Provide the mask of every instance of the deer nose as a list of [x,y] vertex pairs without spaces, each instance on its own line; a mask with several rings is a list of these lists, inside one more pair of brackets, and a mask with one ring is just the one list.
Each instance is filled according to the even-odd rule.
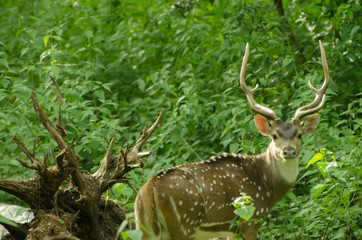
[[286,146],[288,147],[284,148],[283,152],[284,154],[284,158],[295,158],[296,156],[296,150],[291,146]]

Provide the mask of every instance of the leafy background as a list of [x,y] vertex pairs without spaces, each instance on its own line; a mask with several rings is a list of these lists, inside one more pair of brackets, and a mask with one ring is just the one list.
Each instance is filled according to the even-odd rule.
[[[30,147],[36,138],[36,152],[39,158],[55,145],[41,126],[31,106],[30,95],[34,90],[40,103],[52,119],[56,120],[57,100],[49,75],[55,76],[64,95],[63,116],[71,140],[75,139],[74,149],[81,157],[81,168],[90,172],[97,169],[111,138],[116,137],[118,146],[135,143],[145,125],[149,127],[163,107],[167,111],[161,124],[144,148],[153,151],[153,155],[145,160],[145,167],[129,174],[130,181],[138,188],[160,169],[188,162],[200,161],[220,152],[233,152],[252,154],[265,151],[270,139],[261,136],[254,127],[253,114],[239,86],[238,76],[246,41],[252,46],[248,66],[247,81],[249,86],[261,85],[255,100],[271,107],[284,119],[290,119],[298,107],[313,100],[313,95],[307,85],[308,79],[319,88],[323,79],[318,40],[324,43],[330,70],[331,80],[324,109],[320,110],[321,121],[314,135],[305,137],[300,158],[300,173],[294,188],[273,210],[259,232],[259,239],[362,239],[361,213],[361,136],[362,88],[361,33],[362,11],[359,0],[350,1],[311,0],[283,1],[285,16],[279,15],[272,1],[259,0],[203,1],[118,0],[40,1],[0,1],[0,174],[1,178],[27,179],[33,174],[20,166],[15,158],[25,158],[12,139],[15,134]],[[135,194],[127,185],[117,184],[107,194],[132,211]],[[13,196],[0,192],[1,202],[23,204]]]

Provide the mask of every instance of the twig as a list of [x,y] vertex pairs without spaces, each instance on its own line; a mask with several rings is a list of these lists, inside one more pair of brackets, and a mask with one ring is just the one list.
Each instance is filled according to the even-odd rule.
[[161,109],[161,111],[158,117],[151,127],[149,128],[147,132],[145,132],[146,127],[145,129],[144,127],[143,133],[141,137],[136,143],[132,150],[141,151],[141,148],[144,143],[145,143],[155,130],[160,122],[164,113],[164,109]]
[[54,127],[42,109],[37,100],[34,92],[33,91],[31,96],[32,100],[34,109],[38,116],[40,120],[51,136],[56,142],[61,149],[67,148],[68,146],[67,142],[65,140]]
[[60,189],[54,194],[54,208],[57,216],[59,216],[58,200],[58,197],[60,193],[64,193],[63,192],[62,188],[58,188]]
[[126,184],[132,188],[135,193],[139,192],[138,191],[127,179],[123,179],[125,180],[119,181]]
[[61,106],[62,108],[62,96],[59,85],[57,83],[54,78],[50,75],[49,76],[54,84],[56,88],[58,103],[58,121],[56,126],[58,131],[63,137],[66,136],[67,136],[67,130],[65,126],[62,121]]
[[23,142],[18,139],[16,135],[13,138],[13,139],[19,147],[26,155],[30,160],[31,162],[32,163],[28,163],[21,160],[17,158],[17,162],[18,160],[21,164],[22,165],[27,168],[36,170],[40,168],[40,162],[35,158],[34,154],[29,151],[26,147]]

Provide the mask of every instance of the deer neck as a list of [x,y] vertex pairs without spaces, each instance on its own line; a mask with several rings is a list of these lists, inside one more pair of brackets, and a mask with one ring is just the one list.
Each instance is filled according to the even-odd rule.
[[260,155],[262,159],[264,159],[265,163],[262,167],[268,168],[262,171],[266,173],[266,181],[274,193],[274,201],[273,205],[281,199],[289,190],[294,184],[298,174],[298,167],[299,163],[297,158],[288,160],[286,160],[279,156],[274,149],[275,149],[271,142],[266,152]]
[[273,175],[276,176],[276,179],[285,183],[285,184],[292,185],[294,184],[297,177],[299,171],[298,169],[299,163],[298,158],[290,159],[285,159],[277,153],[281,151],[276,151],[275,148],[273,141],[269,146],[266,152],[266,160],[269,166],[273,172]]

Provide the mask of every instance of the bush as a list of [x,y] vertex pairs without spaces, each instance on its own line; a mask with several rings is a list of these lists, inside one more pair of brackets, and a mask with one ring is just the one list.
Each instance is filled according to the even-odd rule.
[[[163,106],[167,111],[157,133],[148,142],[145,148],[152,149],[154,154],[145,161],[145,168],[129,174],[130,182],[138,188],[160,169],[188,162],[199,161],[221,152],[259,153],[265,150],[269,140],[256,132],[252,118],[253,114],[239,86],[238,76],[245,43],[250,42],[251,52],[248,66],[247,85],[254,86],[258,83],[261,89],[256,94],[256,100],[271,107],[284,119],[290,119],[297,107],[312,101],[313,95],[306,84],[309,79],[316,87],[321,85],[323,73],[319,58],[318,40],[322,40],[325,46],[332,81],[327,93],[326,106],[320,111],[321,121],[315,134],[304,139],[299,178],[295,187],[275,208],[259,232],[261,239],[361,239],[361,140],[361,64],[360,3],[352,1],[305,1],[283,2],[287,23],[283,22],[271,1],[155,1],[96,1],[92,0],[70,1],[1,1],[0,58],[0,138],[3,143],[0,153],[0,177],[26,179],[32,172],[23,172],[15,158],[24,158],[11,138],[15,134],[30,147],[34,137],[43,145],[35,150],[46,153],[54,144],[39,126],[29,100],[31,92],[35,91],[41,104],[52,116],[56,116],[57,102],[48,74],[54,76],[61,86],[65,101],[63,117],[69,131],[69,139],[75,139],[76,145],[83,147],[75,150],[81,157],[83,170],[97,169],[112,136],[120,143],[133,143],[137,138],[132,130],[141,128],[153,120]],[[132,209],[135,195],[126,185],[115,185],[109,195]],[[305,167],[317,153],[322,153],[322,159]],[[15,199],[1,192],[2,201],[15,203]],[[295,36],[296,46],[291,41],[287,34]]]

